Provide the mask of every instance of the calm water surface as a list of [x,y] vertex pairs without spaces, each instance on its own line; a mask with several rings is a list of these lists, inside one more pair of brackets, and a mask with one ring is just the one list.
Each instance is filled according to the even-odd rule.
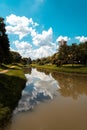
[[13,113],[13,115],[11,123],[7,126],[5,130],[87,130],[87,77],[85,76],[78,76],[67,74],[69,75],[63,74],[58,74],[57,72],[49,73],[45,71],[46,72],[41,72],[41,70],[32,69],[31,71],[29,70],[27,71],[25,75],[27,79],[26,87],[25,88],[22,92],[22,96],[19,102],[17,107]]

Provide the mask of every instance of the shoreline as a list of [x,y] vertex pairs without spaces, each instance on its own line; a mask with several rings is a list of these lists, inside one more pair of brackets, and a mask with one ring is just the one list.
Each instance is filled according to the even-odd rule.
[[22,66],[16,65],[13,67],[8,66],[8,71],[4,72],[6,73],[1,73],[0,76],[0,130],[5,127],[10,120],[12,115],[13,110],[14,110],[17,105],[19,100],[21,97],[21,93],[23,89],[24,88],[26,83],[26,79],[23,71]]
[[42,65],[32,64],[31,66],[34,68],[38,68],[46,70],[51,72],[55,71],[55,72],[64,74],[77,75],[87,76],[87,67],[76,68],[74,67],[75,68],[71,67],[73,68],[69,67],[57,67],[53,65]]

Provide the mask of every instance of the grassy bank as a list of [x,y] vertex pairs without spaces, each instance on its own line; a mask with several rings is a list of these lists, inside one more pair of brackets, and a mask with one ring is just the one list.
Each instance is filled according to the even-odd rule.
[[22,68],[23,67],[19,65],[15,65],[11,68],[12,65],[7,65],[9,66],[3,65],[0,67],[0,71],[7,70],[9,70],[5,73],[0,73],[0,127],[5,125],[5,124],[10,117],[11,117],[12,111],[13,111],[17,104],[19,99],[20,99],[22,89],[24,88],[26,81]]
[[44,65],[32,64],[32,67],[41,68],[46,69],[51,71],[55,71],[67,73],[71,73],[82,74],[87,74],[87,66],[79,65],[75,65],[73,66],[69,64],[70,65],[66,65],[59,67],[58,67],[54,65]]

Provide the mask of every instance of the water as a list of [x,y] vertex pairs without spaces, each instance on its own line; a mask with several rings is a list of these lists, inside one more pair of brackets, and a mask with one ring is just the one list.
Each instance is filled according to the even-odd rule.
[[87,76],[77,76],[69,74],[59,74],[56,72],[48,73],[50,72],[44,71],[46,72],[41,72],[41,70],[32,69],[32,71],[30,71],[26,74],[25,75],[27,79],[26,87],[25,88],[22,92],[22,96],[20,100],[18,105],[13,113],[12,121],[9,124],[6,128],[5,130],[87,130]]

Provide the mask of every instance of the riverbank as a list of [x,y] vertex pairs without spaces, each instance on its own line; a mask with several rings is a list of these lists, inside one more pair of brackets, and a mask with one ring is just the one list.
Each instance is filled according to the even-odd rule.
[[[24,75],[23,68],[22,70],[22,65],[14,65],[14,67],[11,66],[13,65],[2,65],[0,68],[0,73],[1,71],[0,76],[0,127],[4,126],[2,127],[4,127],[5,123],[10,119],[12,112],[17,105],[18,101],[19,100],[21,96],[21,92],[24,87],[25,87],[26,79]],[[5,71],[6,70],[8,71]]]
[[54,65],[44,65],[32,64],[31,66],[33,67],[40,68],[52,71],[55,71],[63,73],[67,73],[80,74],[87,74],[87,66],[77,65],[71,66],[73,65],[67,65],[59,67],[58,67]]

